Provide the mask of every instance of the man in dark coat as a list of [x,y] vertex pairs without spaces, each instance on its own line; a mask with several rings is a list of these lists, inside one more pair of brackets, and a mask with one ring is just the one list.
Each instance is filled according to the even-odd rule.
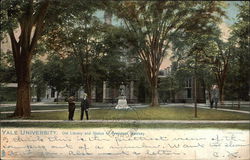
[[83,120],[84,114],[85,111],[87,121],[89,118],[88,119],[88,114],[89,104],[87,99],[87,95],[85,92],[84,95],[82,102],[81,100],[81,115],[80,119]]
[[68,112],[69,110],[68,120],[73,120],[75,108],[75,98],[72,96],[70,96],[67,101],[68,101]]

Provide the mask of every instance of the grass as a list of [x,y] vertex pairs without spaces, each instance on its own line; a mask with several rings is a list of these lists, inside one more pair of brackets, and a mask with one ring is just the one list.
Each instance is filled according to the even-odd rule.
[[64,128],[68,129],[75,128],[154,128],[163,128],[184,129],[196,129],[201,128],[230,129],[240,129],[249,130],[250,128],[249,124],[164,124],[160,123],[152,124],[146,124],[126,123],[89,123],[85,122],[83,123],[79,122],[71,123],[64,122],[66,123],[52,123],[54,122],[48,123],[35,123],[15,122],[7,123],[3,122],[5,123],[1,123],[1,127],[9,127],[14,128],[19,127],[23,128],[28,127],[37,128],[35,127],[42,128]]
[[[65,102],[59,102],[59,104],[56,104],[56,102],[52,103],[51,103],[44,105],[35,105],[31,104],[32,108],[32,110],[53,110],[62,109],[66,109],[68,108],[68,104]],[[239,110],[246,111],[250,111],[250,106],[245,104],[239,108],[236,106],[228,105],[220,106],[218,107],[224,109]],[[0,112],[10,111],[14,111],[15,110],[15,106],[11,106],[3,107],[0,106]],[[95,103],[97,104],[92,104],[94,105],[90,107],[105,108],[111,108],[111,106],[109,105],[101,104]],[[80,105],[80,102],[79,101],[76,105],[78,109]],[[170,108],[172,107],[167,107]]]
[[198,109],[198,117],[194,119],[194,110],[193,108],[181,107],[175,108],[177,107],[148,107],[150,108],[146,108],[131,110],[124,111],[116,110],[106,109],[91,111],[91,119],[137,119],[142,120],[140,119],[147,120],[237,120],[242,119],[240,120],[250,119],[249,115],[230,112],[202,109]]
[[[198,109],[198,116],[196,119],[194,116],[194,109],[186,107],[149,107],[145,108],[140,108],[129,110],[104,109],[94,109],[89,111],[89,115],[90,119],[111,120],[121,120],[125,119],[132,120],[250,120],[249,114],[238,113],[232,112],[221,111],[213,109],[207,110],[209,109]],[[32,113],[32,115],[27,119],[38,120],[67,120],[68,115],[68,111],[59,111],[57,112],[36,113]],[[80,111],[76,110],[74,116],[75,120],[80,120]],[[7,114],[1,114],[0,117],[2,119],[9,119]]]
[[[129,110],[102,109],[93,109],[89,111],[89,115],[90,119],[111,120],[120,120],[124,119],[141,120],[250,120],[249,114],[244,114],[240,113],[230,112],[221,111],[213,109],[198,109],[198,117],[194,119],[194,109],[186,107],[149,107],[145,108],[140,108]],[[76,122],[72,123],[64,122],[58,123],[54,122],[44,123],[13,122],[2,122],[0,127],[22,127],[59,128],[91,128],[95,127],[99,128],[101,127],[116,128],[179,128],[183,129],[188,128],[217,128],[250,129],[250,124],[177,124],[164,124],[160,123],[152,124],[125,123],[104,123]],[[38,120],[68,120],[68,111],[55,111],[57,112],[36,113],[32,113],[31,117],[25,119]],[[80,110],[75,111],[74,119],[79,121],[80,117]],[[11,114],[1,114],[0,119],[15,119],[7,117]],[[67,106],[63,106],[63,110],[67,108]],[[59,105],[55,107],[60,107]]]

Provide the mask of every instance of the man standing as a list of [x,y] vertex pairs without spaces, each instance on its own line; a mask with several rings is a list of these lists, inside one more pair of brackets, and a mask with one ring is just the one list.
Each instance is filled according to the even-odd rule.
[[75,98],[72,96],[70,96],[67,101],[68,101],[68,112],[69,110],[68,120],[73,120],[75,108]]
[[81,102],[81,115],[80,119],[83,120],[84,114],[85,111],[87,121],[89,118],[88,119],[88,114],[89,104],[87,98],[87,94],[85,93],[84,92],[83,99]]
[[213,108],[213,104],[215,103],[215,107],[217,110],[217,104],[219,100],[219,90],[217,85],[215,85],[212,87],[211,94],[211,106],[209,107]]

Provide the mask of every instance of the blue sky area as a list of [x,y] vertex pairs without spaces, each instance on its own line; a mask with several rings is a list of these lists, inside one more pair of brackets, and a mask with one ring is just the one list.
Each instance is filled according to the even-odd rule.
[[237,4],[241,3],[241,1],[226,1],[229,5],[226,10],[226,15],[229,17],[226,19],[224,19],[225,23],[231,26],[233,24],[236,22],[236,17],[239,12],[239,10],[236,5]]

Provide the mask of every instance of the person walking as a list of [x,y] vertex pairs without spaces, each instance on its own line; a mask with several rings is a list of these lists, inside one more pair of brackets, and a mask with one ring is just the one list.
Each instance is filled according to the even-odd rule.
[[210,108],[213,108],[213,104],[215,104],[215,108],[217,109],[217,105],[219,100],[219,90],[217,85],[215,85],[212,87],[211,94],[211,104]]
[[68,101],[68,109],[69,115],[68,116],[68,120],[73,120],[75,108],[75,98],[72,96],[70,96],[67,101]]
[[80,119],[83,120],[84,116],[84,111],[86,115],[86,117],[87,121],[89,119],[88,115],[89,103],[87,99],[87,95],[88,94],[84,93],[83,100],[81,102],[81,115]]

